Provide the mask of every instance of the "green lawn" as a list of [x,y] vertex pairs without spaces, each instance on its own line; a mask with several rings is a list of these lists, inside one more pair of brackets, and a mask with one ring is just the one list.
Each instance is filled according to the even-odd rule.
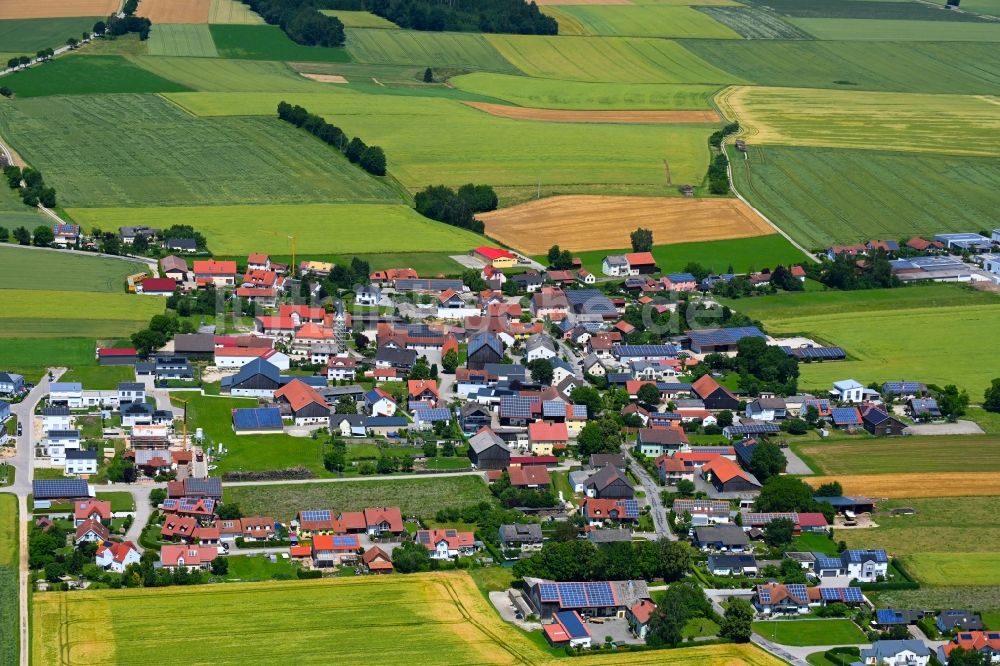
[[793,542],[789,550],[798,551],[802,551],[819,552],[836,557],[838,554],[836,542],[827,536],[822,534],[803,533],[793,539]]
[[91,31],[95,22],[107,17],[65,17],[59,18],[17,19],[0,20],[0,50],[6,53],[34,56],[37,51],[43,48],[64,46],[67,38],[72,37],[79,39],[83,31]]
[[331,509],[336,512],[361,510],[367,507],[384,506],[399,506],[405,517],[413,515],[429,519],[441,508],[461,508],[484,501],[492,501],[489,489],[479,476],[468,476],[433,478],[376,478],[338,482],[260,486],[226,487],[224,493],[225,501],[238,504],[245,515],[270,515],[281,521],[291,520],[300,510],[315,509]]
[[272,562],[268,556],[264,555],[247,556],[235,554],[239,552],[238,549],[233,549],[234,555],[227,557],[228,567],[228,574],[224,577],[226,581],[252,582],[257,581],[280,580],[296,580],[296,572],[299,567],[298,563],[294,563],[279,556],[276,562]]
[[[92,292],[84,299],[78,297],[77,292],[10,289],[2,291],[4,308],[0,312],[0,338],[87,336],[91,338],[114,338],[127,336],[147,323],[150,317],[164,311],[163,299],[133,295]],[[49,357],[40,349],[43,360]]]
[[96,495],[98,499],[111,502],[113,512],[120,512],[135,511],[135,505],[133,497],[131,493],[124,491],[117,491],[113,492],[97,492]]
[[938,43],[925,42],[818,41],[749,39],[745,40],[685,40],[683,47],[711,64],[731,72],[731,76],[745,79],[763,85],[837,89],[937,93],[995,93],[1000,82],[1000,51],[991,43],[963,42]]
[[86,390],[111,390],[116,388],[119,383],[135,381],[135,372],[133,366],[104,366],[94,365],[92,366],[77,366],[73,367],[61,377],[59,381],[70,382],[81,382]]
[[347,31],[346,49],[352,60],[360,63],[408,65],[420,64],[434,68],[452,68],[513,73],[519,73],[483,35],[470,32],[456,33],[352,28]]
[[0,289],[103,292],[122,294],[126,290],[126,276],[148,270],[145,264],[133,261],[113,259],[96,256],[91,257],[52,250],[32,250],[11,246],[0,245]]
[[[104,95],[26,99],[0,105],[0,133],[7,137],[22,156],[45,174],[46,182],[56,188],[63,207],[213,205],[245,203],[398,202],[401,198],[390,186],[351,164],[337,151],[303,131],[277,119],[273,107],[261,118],[196,118],[162,98],[150,95]],[[50,127],[59,125],[61,132],[52,133]],[[112,134],[118,137],[113,143],[105,139]],[[130,127],[130,132],[120,132],[122,126]]]
[[[290,252],[289,234],[295,236],[300,258],[317,258],[316,254],[337,253],[345,256],[375,252],[444,252],[462,254],[483,243],[483,237],[463,229],[430,220],[405,205],[345,204],[261,205],[163,207],[142,211],[146,223],[164,228],[174,224],[191,224],[206,236],[209,246],[215,254],[245,258],[247,253],[255,251],[283,254]],[[74,219],[86,226],[102,223],[116,227],[134,218],[136,210],[128,208],[68,209]]]
[[283,61],[347,62],[349,58],[345,50],[341,48],[313,47],[300,45],[292,41],[278,26],[264,25],[229,25],[213,24],[208,27],[219,55],[224,58]]
[[0,367],[7,371],[23,374],[27,381],[37,383],[47,367],[74,367],[94,364],[96,351],[94,339],[72,338],[28,338],[22,339],[10,338],[4,339],[0,347]]
[[604,110],[709,109],[711,97],[720,89],[718,85],[679,84],[655,84],[599,83],[575,81],[565,81],[481,72],[477,72],[452,78],[449,83],[462,90],[489,97],[493,97],[525,107],[559,109]]
[[804,620],[787,620],[759,621],[753,623],[753,631],[766,639],[782,645],[801,646],[843,644],[859,644],[868,641],[863,633],[851,620],[843,619]]
[[288,64],[281,62],[183,57],[147,56],[129,57],[130,62],[155,75],[175,82],[183,88],[200,91],[225,92],[257,91],[261,90],[294,92],[323,90],[323,84],[309,80],[294,71]]
[[213,41],[213,37],[207,24],[156,24],[151,28],[148,49],[148,53],[152,56],[175,56],[218,57],[219,54]]
[[987,585],[1000,586],[1000,554],[994,552],[988,553],[950,553],[930,552],[928,553],[916,553],[905,558],[906,565],[920,581],[929,585],[952,585],[959,583],[966,585]]
[[56,59],[42,67],[33,67],[5,77],[4,85],[10,87],[18,98],[54,95],[80,95],[104,93],[151,93],[184,91],[190,88],[136,66],[121,56],[84,56],[76,54]]

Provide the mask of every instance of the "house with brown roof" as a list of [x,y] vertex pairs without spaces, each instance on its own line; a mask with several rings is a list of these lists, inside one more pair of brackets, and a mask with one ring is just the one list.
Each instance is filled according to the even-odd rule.
[[707,374],[692,383],[691,388],[695,395],[702,400],[706,409],[713,410],[738,410],[740,402],[733,393],[721,385],[711,376]]
[[409,401],[423,401],[432,403],[436,403],[439,398],[439,393],[437,381],[433,379],[425,380],[408,380],[407,384]]
[[74,544],[78,545],[85,542],[90,542],[103,543],[110,540],[110,532],[107,527],[98,521],[87,519],[77,527],[74,536]]
[[312,387],[297,379],[294,379],[274,392],[274,399],[282,410],[283,415],[290,415],[296,425],[327,425],[329,421],[330,407],[319,393]]
[[160,566],[171,571],[175,571],[179,569],[184,569],[190,572],[200,569],[207,569],[218,556],[218,548],[214,546],[192,545],[183,544],[179,545],[162,545],[160,553]]
[[551,482],[549,473],[547,469],[544,465],[512,465],[507,469],[509,477],[512,486],[523,489],[528,489],[539,490],[548,489]]
[[313,535],[311,545],[313,562],[316,567],[331,567],[353,562],[357,560],[357,552],[361,546],[357,535]]
[[361,556],[361,563],[367,572],[373,574],[385,574],[392,573],[394,568],[389,554],[377,546],[372,546]]
[[363,513],[366,532],[372,536],[382,536],[388,534],[395,535],[399,535],[403,533],[405,529],[400,509],[397,507],[376,507],[364,509]]
[[160,259],[159,264],[161,273],[164,277],[173,279],[180,283],[187,281],[189,273],[187,261],[180,257],[173,255],[169,255]]
[[471,556],[476,550],[476,545],[474,533],[470,531],[459,531],[451,528],[441,529],[418,530],[415,535],[415,542],[424,546],[429,550],[431,559],[446,560],[452,560],[460,556]]
[[210,260],[193,261],[193,270],[196,282],[199,287],[211,285],[217,287],[233,287],[236,281],[237,267],[235,261],[218,261],[210,258]]
[[645,640],[648,633],[648,626],[653,613],[657,607],[655,603],[648,599],[642,599],[626,609],[626,618],[634,634],[641,640]]
[[752,604],[762,613],[769,615],[796,613],[800,614],[809,613],[810,603],[818,603],[820,599],[819,587],[809,588],[805,585],[791,584],[769,583],[755,586],[752,598]]
[[723,456],[719,456],[702,466],[701,471],[702,476],[713,485],[719,493],[726,493],[758,492],[762,486],[753,475],[745,471],[735,462]]
[[566,448],[569,437],[568,428],[566,422],[549,423],[542,421],[535,421],[528,424],[528,435],[532,455],[552,455],[555,449]]

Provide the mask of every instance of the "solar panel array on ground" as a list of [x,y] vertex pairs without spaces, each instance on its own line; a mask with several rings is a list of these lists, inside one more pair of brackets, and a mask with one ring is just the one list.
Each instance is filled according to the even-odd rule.
[[281,430],[283,427],[280,410],[277,408],[237,408],[232,411],[234,428],[241,430]]
[[794,349],[790,349],[783,347],[788,354],[802,360],[816,360],[820,361],[831,360],[842,360],[846,358],[846,352],[840,347],[805,347]]

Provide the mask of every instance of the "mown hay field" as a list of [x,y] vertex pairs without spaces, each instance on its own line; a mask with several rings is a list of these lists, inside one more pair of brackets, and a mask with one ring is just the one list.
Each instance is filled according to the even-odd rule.
[[653,230],[654,243],[662,244],[761,236],[775,233],[774,229],[744,204],[736,199],[699,199],[593,196],[561,196],[547,198],[477,216],[486,223],[486,233],[501,242],[529,254],[543,254],[554,244],[566,245],[576,251],[608,249],[628,246],[630,232],[640,226]]
[[802,445],[797,449],[811,462],[817,465],[816,472],[828,475],[845,474],[849,475],[871,473],[960,471],[968,468],[968,461],[975,460],[975,471],[1000,471],[1000,438],[983,436],[948,437],[944,436],[912,436],[901,439],[895,438],[841,440]]
[[221,57],[241,59],[283,61],[347,62],[350,58],[343,48],[334,48],[307,46],[294,43],[278,26],[265,25],[211,24],[209,27],[217,50]]
[[86,298],[79,298],[79,292],[19,289],[2,290],[3,307],[0,311],[0,338],[57,337],[71,336],[76,337],[105,338],[126,337],[146,324],[151,316],[164,312],[164,299],[125,294],[99,293],[88,293]]
[[777,146],[759,146],[751,144],[746,157],[730,150],[733,175],[737,189],[755,206],[806,247],[821,249],[833,244],[863,242],[872,238],[907,238],[917,234],[932,235],[938,233],[982,228],[1000,206],[1000,161],[990,157],[964,157],[926,153]]
[[686,6],[637,5],[625,6],[569,5],[558,8],[556,15],[558,21],[564,14],[583,28],[584,34],[608,36],[738,39],[740,35],[708,15]]
[[506,60],[483,35],[474,33],[429,32],[414,31],[352,28],[347,31],[346,48],[352,59],[358,63],[411,65],[415,63],[424,63],[428,66],[472,69],[511,73],[517,73],[517,69]]
[[154,25],[173,24],[203,24],[208,22],[212,0],[142,0],[141,5],[137,11],[137,15],[149,18]]
[[708,63],[730,72],[734,76],[768,86],[932,93],[995,94],[1000,88],[1000,51],[993,44],[969,42],[961,43],[837,41],[833,42],[781,40],[687,40],[683,42],[685,48]]
[[152,56],[172,56],[219,57],[207,24],[196,24],[198,25],[162,23],[156,24],[151,28],[148,46],[148,53]]
[[120,0],[0,0],[0,19],[23,19],[92,16],[107,16],[118,10],[121,4]]
[[225,24],[254,25],[264,24],[264,20],[247,5],[237,0],[211,0],[208,18],[208,23]]
[[[375,97],[330,85],[324,94],[222,93],[177,93],[167,97],[198,116],[259,115],[272,116],[280,100],[300,104],[351,134],[384,148],[390,173],[409,188],[420,189],[430,183],[456,186],[470,182],[489,182],[493,187],[559,185],[564,192],[586,192],[594,186],[636,185],[640,194],[676,194],[676,188],[667,186],[663,160],[668,160],[673,182],[701,182],[708,164],[707,139],[713,128],[706,125],[647,125],[540,123],[497,118],[448,99],[388,95]],[[251,118],[238,118],[236,122],[252,122]]]
[[676,83],[717,84],[740,83],[740,78],[710,64],[674,41],[650,38],[507,35],[491,34],[484,37],[512,64],[527,75],[542,78],[579,81],[625,83]]
[[796,27],[771,11],[749,7],[709,6],[700,6],[696,8],[731,29],[741,36],[747,39],[809,39],[811,35]]
[[96,256],[92,257],[53,250],[37,250],[0,246],[0,294],[9,289],[96,292],[124,294],[126,286],[125,280],[128,275],[149,271],[144,263]]
[[139,214],[150,227],[166,228],[174,224],[190,224],[206,236],[210,248],[216,255],[237,256],[256,251],[281,254],[290,252],[289,235],[294,235],[299,248],[307,248],[310,253],[437,252],[464,253],[483,242],[483,237],[468,231],[429,220],[405,205],[330,204],[160,207],[140,210],[130,208],[67,209],[70,216],[86,228],[97,223],[116,228],[125,225]]
[[351,164],[337,151],[304,132],[274,117],[197,119],[157,95],[102,95],[24,99],[0,105],[0,132],[57,190],[60,204],[67,207],[135,206],[258,203],[362,202],[395,203],[402,199],[391,187]]
[[141,68],[192,90],[218,92],[249,92],[263,90],[287,92],[306,91],[316,91],[318,86],[295,72],[286,64],[281,62],[242,60],[218,58],[209,59],[192,57],[136,56],[129,60]]
[[701,110],[672,110],[658,111],[644,110],[640,111],[630,110],[606,111],[566,110],[535,108],[480,102],[465,102],[467,106],[480,110],[495,116],[517,120],[526,120],[546,122],[596,123],[645,124],[658,124],[671,123],[692,124],[707,123],[714,124],[720,122],[720,118],[715,111]]
[[382,17],[367,11],[360,11],[338,10],[321,10],[321,13],[338,18],[347,28],[372,28],[395,29],[400,28],[396,24]]
[[841,483],[845,495],[860,495],[878,498],[890,498],[977,497],[1000,495],[1000,472],[972,472],[933,472],[822,476],[803,477],[806,482],[815,487],[830,481],[837,481]]
[[[872,20],[860,18],[791,18],[791,22],[819,40],[887,41],[894,42],[912,41],[945,42],[1000,42],[1000,23],[980,23],[913,20]],[[910,3],[918,7],[917,3]]]
[[11,88],[18,98],[57,95],[84,95],[104,93],[151,93],[187,91],[191,88],[137,66],[120,56],[85,56],[73,54],[56,59],[42,67],[28,68],[4,77],[5,85]]
[[680,84],[623,84],[552,80],[500,74],[478,72],[451,78],[450,83],[460,90],[501,99],[524,107],[585,110],[651,110],[655,109],[694,110],[710,108],[710,99],[721,87],[716,85]]
[[915,554],[903,558],[908,568],[920,581],[929,585],[1000,585],[1000,553],[950,553],[929,552]]
[[[172,631],[199,635],[197,662],[219,664],[270,664],[280,657],[284,637],[297,636],[296,662],[307,664],[327,663],[332,653],[341,664],[371,664],[374,645],[381,663],[432,663],[446,666],[471,664],[547,666],[557,661],[511,625],[502,621],[466,573],[455,573],[204,586],[37,595],[33,605],[33,656],[38,663],[190,664],[191,654],[156,649],[163,640],[156,630],[164,617],[172,617]],[[585,660],[597,666],[657,664],[665,658],[682,666],[710,663],[720,666],[777,666],[782,662],[750,645],[721,645],[673,650],[668,657],[658,651],[600,655]],[[192,604],[205,611],[191,614]],[[248,601],[257,609],[247,614]]]
[[753,144],[775,144],[880,150],[889,147],[897,151],[930,152],[955,155],[1000,156],[1000,97],[910,94],[783,88],[753,87],[731,87],[717,97],[717,102],[729,119],[740,121],[743,137]]

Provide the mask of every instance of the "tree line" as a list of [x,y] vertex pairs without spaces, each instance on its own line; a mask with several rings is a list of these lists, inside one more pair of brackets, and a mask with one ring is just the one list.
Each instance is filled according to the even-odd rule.
[[337,47],[343,45],[345,40],[344,25],[339,19],[321,14],[318,9],[328,8],[329,3],[319,2],[312,0],[243,0],[252,10],[261,15],[268,24],[279,26],[291,40],[299,44],[310,46]]
[[415,195],[415,205],[417,212],[426,217],[454,226],[471,230],[481,234],[485,230],[485,224],[474,217],[475,214],[495,210],[498,204],[498,197],[490,185],[477,185],[470,183],[462,186],[456,191],[444,185],[429,186]]
[[372,175],[383,176],[387,173],[386,159],[383,149],[378,146],[368,146],[360,137],[354,137],[348,140],[347,135],[339,128],[329,123],[320,116],[311,113],[303,107],[282,101],[278,105],[277,110],[279,118],[309,132],[324,142],[341,150],[351,163],[357,164]]
[[326,4],[329,8],[348,10],[365,10],[387,19],[404,28],[427,31],[450,31],[552,35],[558,34],[558,22],[553,18],[542,14],[535,2],[525,2],[521,0],[452,0],[445,4],[437,0],[329,0]]
[[25,205],[35,207],[40,203],[47,208],[53,208],[56,204],[56,190],[45,185],[44,179],[40,171],[29,167],[22,168],[11,165],[4,168],[4,175],[7,179],[8,185],[13,189],[20,188],[21,199]]

